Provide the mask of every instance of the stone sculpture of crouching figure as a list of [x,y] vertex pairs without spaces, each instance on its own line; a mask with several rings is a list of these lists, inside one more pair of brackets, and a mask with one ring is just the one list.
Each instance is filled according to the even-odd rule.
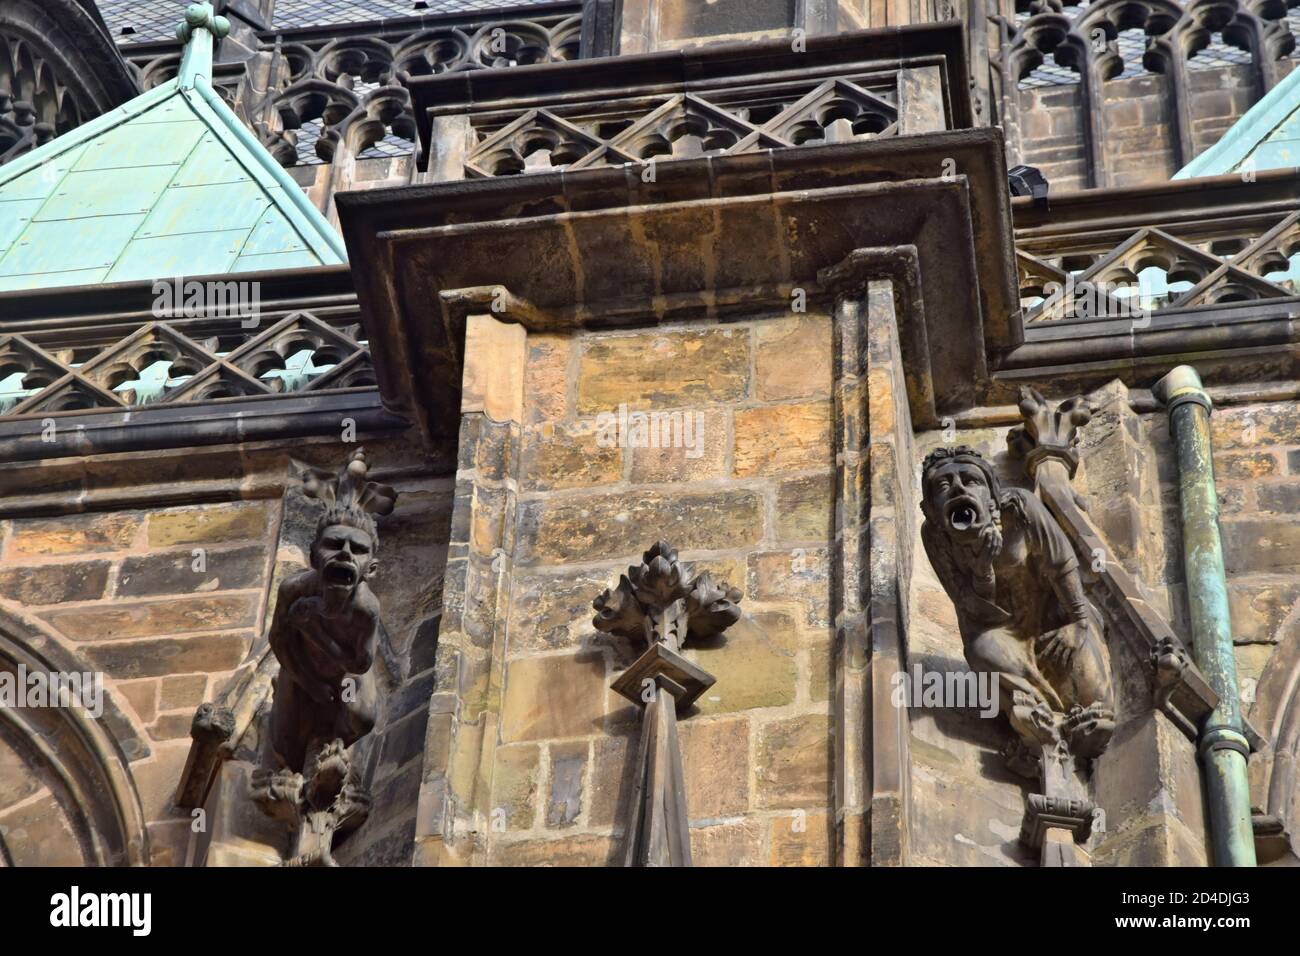
[[[1108,661],[1096,612],[1085,598],[1075,552],[1059,525],[1034,494],[1017,488],[1002,492],[993,468],[977,451],[963,446],[935,450],[924,460],[922,479],[923,543],[932,567],[955,606],[966,659],[974,671],[997,674],[1001,706],[1029,750],[1061,740],[1075,757],[1092,758],[1103,751],[1114,729],[1113,694]],[[1036,773],[1036,763],[1022,747],[1019,760],[1013,753],[1012,767],[1026,774]]]
[[262,771],[254,778],[254,795],[270,812],[292,816],[312,825],[314,845],[298,862],[329,864],[332,833],[351,830],[364,821],[369,801],[351,768],[348,749],[373,729],[377,716],[378,694],[372,665],[380,633],[380,605],[368,582],[376,574],[377,529],[372,515],[392,512],[396,495],[393,489],[366,480],[367,466],[363,450],[358,449],[336,479],[312,473],[305,478],[304,493],[325,502],[310,553],[310,568],[282,580],[267,640],[281,668],[274,681],[273,701]]

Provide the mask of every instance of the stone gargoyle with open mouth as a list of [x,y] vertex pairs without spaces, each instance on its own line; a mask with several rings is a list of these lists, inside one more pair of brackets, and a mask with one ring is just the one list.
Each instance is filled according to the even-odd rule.
[[[992,465],[970,447],[939,448],[926,457],[922,471],[922,541],[935,572],[955,606],[967,662],[974,671],[997,674],[1001,705],[1024,744],[1033,751],[1055,739],[1065,741],[1074,757],[1094,758],[1104,750],[1114,729],[1113,689],[1098,615],[1085,596],[1075,551],[1055,519],[1033,493],[1016,488],[1003,491]],[[1013,753],[1012,767],[1025,774],[1036,773],[1036,760],[1016,760]]]

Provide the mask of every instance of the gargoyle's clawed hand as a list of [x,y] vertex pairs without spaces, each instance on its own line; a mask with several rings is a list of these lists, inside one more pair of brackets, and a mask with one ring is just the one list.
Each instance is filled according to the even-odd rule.
[[296,600],[290,611],[290,620],[317,651],[342,670],[348,671],[355,660],[355,655],[336,639],[333,632],[339,625],[336,619],[327,615],[321,598],[313,595]]
[[1083,644],[1086,639],[1090,625],[1083,623],[1073,623],[1064,626],[1051,633],[1037,648],[1037,655],[1040,665],[1064,669],[1068,669],[1076,652]]
[[991,522],[981,530],[979,540],[979,550],[976,558],[982,563],[991,564],[1000,555],[1002,548],[1002,536],[999,528],[996,523]]

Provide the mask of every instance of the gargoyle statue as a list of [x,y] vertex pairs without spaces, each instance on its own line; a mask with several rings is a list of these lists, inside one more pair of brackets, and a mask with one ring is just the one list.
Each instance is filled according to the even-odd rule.
[[304,476],[304,494],[324,503],[310,553],[310,568],[282,580],[267,640],[281,668],[276,676],[263,765],[253,780],[253,795],[269,813],[297,820],[302,825],[295,865],[332,865],[332,837],[360,826],[368,812],[369,800],[351,767],[349,748],[373,729],[377,714],[378,694],[372,666],[381,628],[379,603],[368,582],[376,573],[377,528],[373,516],[392,512],[397,492],[366,479],[368,468],[363,449],[356,449],[336,478],[314,470]]
[[977,672],[997,674],[1001,705],[1025,745],[1012,754],[1011,767],[1028,776],[1040,773],[1039,748],[1064,745],[1075,758],[1094,758],[1103,751],[1114,729],[1112,682],[1099,619],[1084,593],[1074,549],[1056,521],[1033,493],[1018,489],[1002,490],[993,468],[976,450],[960,446],[939,448],[925,458],[922,478],[923,544],[935,572],[955,606],[967,663]]

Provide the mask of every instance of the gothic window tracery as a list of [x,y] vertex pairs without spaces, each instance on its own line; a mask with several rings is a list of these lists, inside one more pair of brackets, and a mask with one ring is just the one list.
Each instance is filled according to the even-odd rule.
[[1065,4],[1057,0],[1021,0],[1016,4],[1015,23],[1009,25],[1006,50],[1018,90],[1079,82],[1079,52],[1094,60],[1104,81],[1170,71],[1169,59],[1178,54],[1191,70],[1206,70],[1263,64],[1295,56],[1300,25],[1300,5],[1291,8],[1282,0],[1261,0],[1251,3],[1222,0],[1197,0],[1183,5],[1172,0],[1106,0]]
[[109,40],[85,8],[69,0],[14,0],[0,8],[0,164],[10,161],[126,101],[136,93],[130,74]]
[[[468,14],[464,21],[431,24],[419,19],[394,26],[357,24],[341,34],[320,27],[331,22],[303,9],[291,14],[276,7],[276,28],[258,33],[259,52],[247,63],[217,64],[215,86],[231,105],[244,102],[242,116],[284,166],[317,165],[333,162],[342,154],[359,159],[405,156],[415,151],[415,122],[403,82],[404,78],[480,69],[498,69],[571,60],[578,58],[583,18],[576,3],[571,11],[549,12],[534,19],[523,17],[473,17],[483,7],[467,2],[401,10],[405,15],[454,12]],[[176,75],[180,55],[172,48],[142,48],[131,57],[142,86],[147,89]],[[371,8],[350,3],[354,20]],[[527,4],[515,4],[526,15]],[[371,11],[389,16],[395,11]]]
[[1001,77],[993,113],[1007,131],[1012,162],[1038,166],[1057,189],[1103,188],[1161,181],[1188,164],[1291,71],[1297,61],[1300,4],[1288,6],[1289,0],[1095,0],[1016,0],[1012,16],[995,18],[999,35],[994,72]]

